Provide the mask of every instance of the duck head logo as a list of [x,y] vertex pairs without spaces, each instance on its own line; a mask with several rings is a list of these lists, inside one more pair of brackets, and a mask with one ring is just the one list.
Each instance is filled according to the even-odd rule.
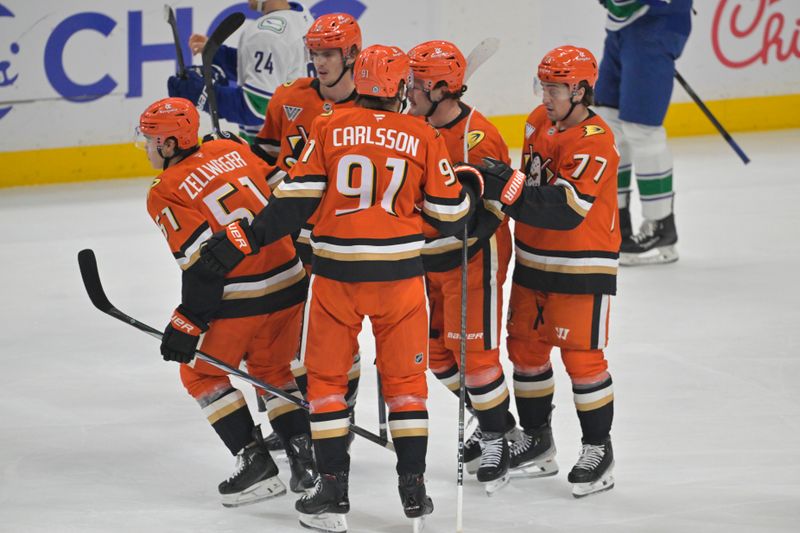
[[[6,55],[3,49],[7,44],[0,42],[0,90],[5,87],[13,85],[17,79],[19,75],[11,72],[12,65],[10,60],[5,59]],[[0,24],[7,23],[2,19],[14,17],[13,13],[7,8],[0,3]],[[11,111],[12,106],[7,106],[0,104],[0,120]],[[15,41],[8,45],[12,55],[18,54],[19,50],[19,46]],[[0,101],[3,100],[1,91],[0,93]]]

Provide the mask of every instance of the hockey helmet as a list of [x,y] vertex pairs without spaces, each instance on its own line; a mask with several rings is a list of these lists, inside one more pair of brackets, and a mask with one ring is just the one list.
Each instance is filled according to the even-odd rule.
[[413,80],[408,57],[402,50],[394,46],[374,45],[364,49],[359,55],[354,66],[355,82],[356,91],[359,95],[392,98],[398,95],[400,81],[405,82],[407,87],[411,85]]
[[306,47],[310,50],[325,49],[340,49],[343,56],[347,56],[354,45],[360,51],[362,47],[362,37],[360,28],[357,22],[351,15],[344,13],[334,13],[320,16],[312,24],[305,36]]
[[156,140],[156,145],[160,146],[170,137],[177,139],[178,149],[188,149],[198,144],[199,116],[195,107],[188,99],[172,97],[159,100],[150,105],[140,116],[138,129],[140,133]]
[[566,45],[554,49],[547,53],[538,65],[537,78],[544,83],[552,83],[567,84],[573,92],[578,88],[579,82],[584,81],[593,88],[598,77],[598,65],[596,59],[588,49],[576,47],[571,45]]
[[463,87],[467,63],[463,54],[453,43],[442,40],[432,40],[418,45],[409,51],[410,64],[414,75],[414,79],[422,82],[424,91],[430,91],[440,82],[445,82],[448,92],[461,94]]

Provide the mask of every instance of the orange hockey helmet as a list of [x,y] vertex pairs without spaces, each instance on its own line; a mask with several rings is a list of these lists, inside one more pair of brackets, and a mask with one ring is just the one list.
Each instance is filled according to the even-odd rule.
[[305,36],[306,47],[310,50],[323,49],[341,49],[343,57],[347,55],[354,45],[360,52],[362,45],[362,37],[360,28],[357,22],[351,15],[344,13],[334,13],[319,16],[312,24]]
[[422,81],[424,90],[429,92],[440,82],[444,81],[449,92],[460,94],[462,91],[467,63],[465,58],[459,49],[451,42],[440,40],[432,40],[418,45],[409,51],[410,64],[414,75],[414,79]]
[[188,99],[172,97],[159,100],[150,105],[141,115],[139,121],[139,131],[145,136],[155,138],[156,143],[159,147],[170,137],[176,138],[179,149],[188,149],[198,144],[199,116],[194,105]]
[[538,65],[538,77],[541,82],[548,83],[557,83],[569,85],[571,90],[576,90],[580,81],[585,81],[593,88],[598,77],[598,65],[596,59],[588,49],[567,45],[554,49],[547,53]]
[[411,85],[413,80],[408,57],[402,50],[394,46],[374,45],[364,49],[359,55],[354,66],[356,92],[360,95],[391,98],[398,95],[400,81],[405,82],[407,87]]

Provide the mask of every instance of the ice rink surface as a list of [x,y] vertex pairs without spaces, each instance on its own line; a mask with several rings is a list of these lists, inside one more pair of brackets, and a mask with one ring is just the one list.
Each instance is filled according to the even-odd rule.
[[[800,130],[736,135],[753,162],[745,168],[720,137],[674,139],[680,261],[671,265],[619,270],[619,292],[612,304],[610,347],[606,351],[614,381],[616,414],[612,434],[616,459],[616,489],[581,500],[572,499],[566,477],[579,452],[579,428],[568,380],[557,354],[554,429],[561,472],[554,478],[516,481],[490,499],[472,477],[465,483],[465,530],[471,532],[787,532],[800,530],[800,283],[800,173],[797,162]],[[76,262],[78,249],[94,248],[109,298],[123,311],[161,330],[179,299],[179,270],[144,207],[149,180],[142,179],[0,190],[2,288],[0,402],[0,531],[17,532],[277,532],[298,531],[293,495],[237,509],[222,508],[216,485],[232,473],[234,462],[178,381],[177,365],[161,361],[157,341],[95,310],[84,293]],[[352,452],[350,532],[410,532],[399,503],[393,455],[368,441],[356,440]],[[427,478],[436,509],[427,522],[427,532],[455,531],[457,401],[429,375],[431,427]],[[370,333],[362,333],[362,374],[357,423],[377,432],[374,347]],[[249,386],[237,383],[253,399]]]

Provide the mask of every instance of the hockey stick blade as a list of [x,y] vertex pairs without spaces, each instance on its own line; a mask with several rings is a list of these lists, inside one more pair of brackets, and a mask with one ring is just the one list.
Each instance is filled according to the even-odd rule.
[[222,135],[219,123],[219,116],[216,96],[213,85],[212,73],[211,71],[214,57],[222,44],[228,38],[245,22],[245,15],[240,12],[236,12],[225,18],[213,32],[209,37],[202,51],[202,68],[208,104],[209,112],[211,116],[213,131],[218,138]]
[[[111,303],[106,294],[99,276],[95,253],[90,249],[83,249],[78,254],[79,267],[86,291],[94,306],[101,311],[146,333],[154,338],[161,339],[162,335],[160,331],[122,312]],[[196,349],[195,356],[209,364],[237,377],[254,386],[265,390],[274,395],[308,410],[308,403],[282,390],[265,383],[238,369],[230,366],[206,353]],[[393,443],[352,423],[350,429],[354,433],[389,450],[394,451]]]
[[467,65],[464,77],[465,83],[472,76],[477,69],[497,52],[500,43],[499,39],[493,37],[489,37],[480,42],[469,54],[467,58]]
[[184,58],[177,26],[177,23],[174,11],[171,6],[164,4],[164,14],[166,22],[170,25],[176,50],[176,56],[178,64],[178,70],[176,74],[182,79],[186,79],[186,71]]

